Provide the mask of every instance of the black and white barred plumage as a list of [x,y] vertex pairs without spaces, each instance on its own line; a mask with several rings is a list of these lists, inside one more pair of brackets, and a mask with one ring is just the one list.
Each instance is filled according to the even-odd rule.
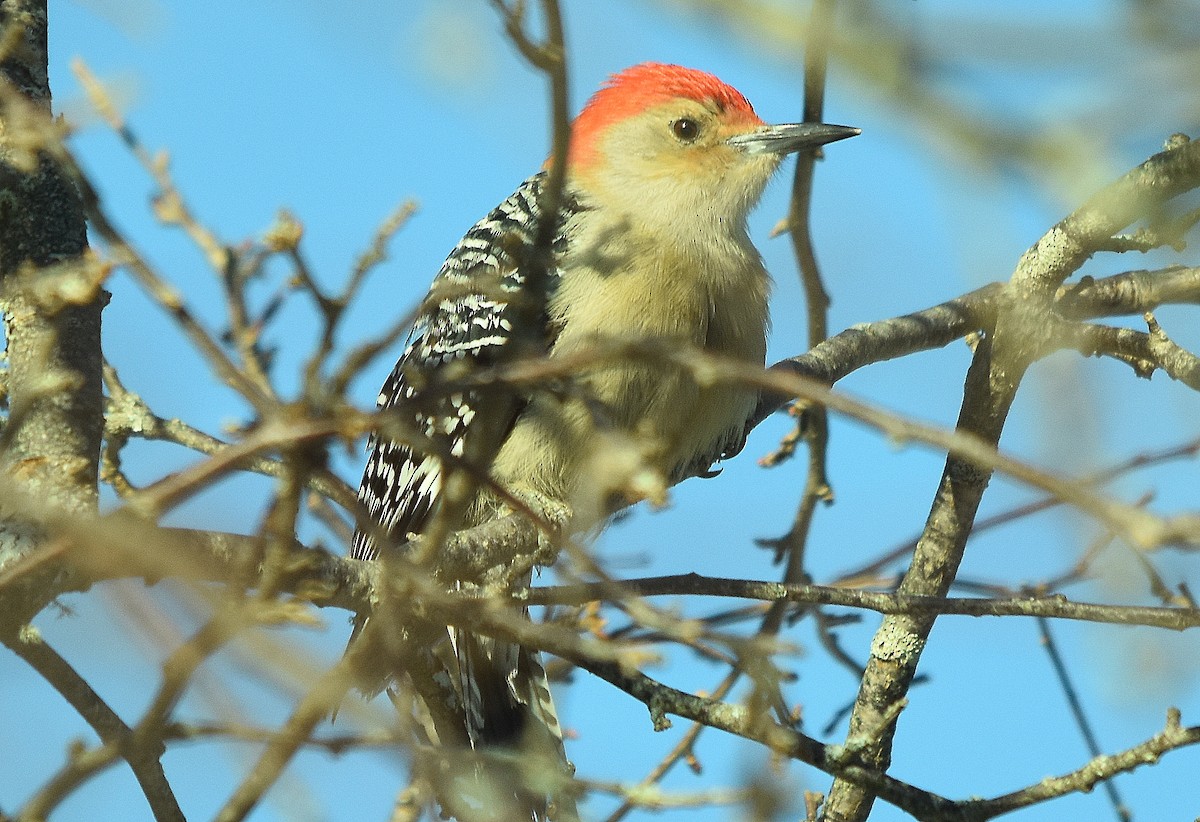
[[[444,262],[417,319],[408,344],[382,388],[377,400],[379,409],[389,409],[412,401],[417,391],[412,382],[429,378],[444,366],[463,359],[476,366],[490,365],[514,335],[509,301],[503,295],[520,291],[526,279],[518,258],[532,246],[540,217],[539,199],[544,172],[530,178],[466,233]],[[415,452],[406,445],[375,436],[369,444],[370,454],[357,496],[372,518],[385,532],[402,541],[406,534],[421,532],[436,504],[441,486],[441,462],[434,454]],[[433,406],[416,409],[414,422],[422,434],[443,444],[455,456],[462,456],[465,435],[480,410],[471,401],[476,398],[470,392],[451,395]],[[350,555],[361,560],[374,559],[379,551],[368,531],[360,529],[355,533]],[[565,246],[563,228],[572,211],[569,202],[561,213],[554,251],[561,253]],[[552,289],[558,273],[551,269],[547,286]]]
[[[465,391],[422,401],[419,390],[448,365],[461,362],[481,368],[493,364],[514,338],[514,299],[527,280],[522,261],[531,253],[540,218],[539,200],[544,172],[527,179],[516,191],[467,232],[442,265],[417,318],[407,346],[378,395],[379,409],[410,408],[415,429],[431,446],[427,452],[379,435],[372,437],[358,497],[379,530],[401,544],[411,534],[420,534],[437,510],[444,469],[439,452],[463,458],[465,439],[474,421],[496,409],[478,407],[479,392]],[[429,676],[434,683],[418,683],[417,692],[439,694],[442,705],[427,706],[434,737],[466,740],[472,748],[523,743],[532,721],[566,767],[561,732],[546,676],[536,653],[511,644],[449,628],[422,645],[413,676]],[[518,783],[509,787],[516,802],[525,807],[525,818],[544,819],[548,808],[547,796],[529,796]],[[380,548],[369,530],[357,529],[349,555],[359,560],[374,560]],[[569,202],[561,211],[554,251],[561,254],[565,247],[564,227],[574,208]],[[549,270],[546,298],[558,281],[558,270]],[[499,404],[515,419],[520,403]],[[505,430],[513,420],[489,420]],[[356,634],[366,622],[356,621]],[[551,344],[548,329],[543,344]]]

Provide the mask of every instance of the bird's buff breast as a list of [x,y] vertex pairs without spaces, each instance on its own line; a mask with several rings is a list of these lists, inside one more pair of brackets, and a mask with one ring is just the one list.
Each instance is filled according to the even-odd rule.
[[[753,410],[757,393],[741,385],[697,380],[692,366],[705,351],[761,367],[764,362],[768,281],[755,252],[753,258],[738,257],[730,267],[709,266],[721,276],[701,278],[681,269],[695,261],[656,259],[648,277],[628,268],[586,267],[564,270],[549,311],[556,327],[561,329],[550,356],[554,359],[570,358],[578,366],[557,389],[537,391],[493,464],[494,478],[518,494],[525,489],[571,503],[578,519],[598,521],[622,503],[636,500],[638,483],[650,478],[669,485],[707,468],[713,460],[741,441],[744,423]],[[614,351],[614,343],[648,343],[631,351]],[[612,329],[627,329],[628,336],[614,338]]]

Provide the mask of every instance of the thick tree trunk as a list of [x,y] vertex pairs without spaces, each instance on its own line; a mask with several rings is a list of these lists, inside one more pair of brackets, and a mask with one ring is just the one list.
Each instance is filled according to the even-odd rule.
[[[89,511],[95,509],[97,464],[103,425],[100,334],[103,291],[80,286],[80,263],[86,250],[86,224],[77,189],[55,161],[55,137],[48,74],[46,0],[0,0],[0,180],[0,294],[5,322],[9,418],[0,437],[0,569],[9,567],[32,549],[35,531],[26,526],[41,519],[34,507],[44,510]],[[15,603],[6,602],[6,612],[12,615]]]

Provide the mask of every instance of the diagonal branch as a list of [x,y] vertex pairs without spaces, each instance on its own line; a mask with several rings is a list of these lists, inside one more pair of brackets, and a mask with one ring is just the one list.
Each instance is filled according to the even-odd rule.
[[[1200,186],[1200,144],[1185,143],[1154,156],[1099,193],[1045,234],[1020,260],[1011,280],[1011,294],[1002,302],[994,331],[977,348],[967,378],[957,427],[994,449],[1025,370],[1045,347],[1050,306],[1056,289],[1112,235],[1177,195]],[[896,709],[904,704],[935,617],[886,616],[877,634],[850,721],[850,737],[874,740],[859,751],[861,761],[873,770],[885,771],[889,767]],[[993,471],[951,452],[912,563],[899,588],[901,594],[944,597],[953,583],[978,507]],[[862,822],[870,812],[874,794],[842,778],[836,779],[825,807],[825,818],[839,822]]]
[[164,748],[160,745],[152,748],[135,744],[132,731],[66,660],[36,636],[4,636],[4,644],[33,668],[66,699],[94,730],[106,747],[114,748],[126,759],[144,793],[157,822],[181,822],[185,818],[166,778],[159,760]]

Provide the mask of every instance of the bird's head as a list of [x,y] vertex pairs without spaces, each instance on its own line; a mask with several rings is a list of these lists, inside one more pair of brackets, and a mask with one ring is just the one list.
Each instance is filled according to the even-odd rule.
[[742,93],[709,73],[670,64],[642,63],[614,75],[592,96],[574,122],[568,159],[569,174],[580,189],[628,212],[682,211],[693,214],[709,213],[728,220],[744,220],[785,154],[854,136],[859,129],[818,123],[767,125]]

